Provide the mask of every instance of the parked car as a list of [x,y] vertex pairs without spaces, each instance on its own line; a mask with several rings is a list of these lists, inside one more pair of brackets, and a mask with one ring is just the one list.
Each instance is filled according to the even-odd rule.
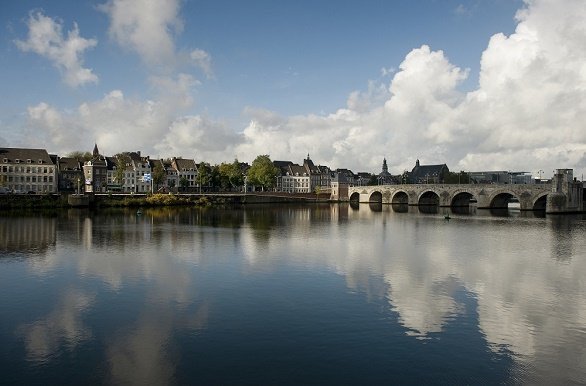
[[12,192],[7,188],[3,187],[2,187],[0,187],[0,194],[8,194]]

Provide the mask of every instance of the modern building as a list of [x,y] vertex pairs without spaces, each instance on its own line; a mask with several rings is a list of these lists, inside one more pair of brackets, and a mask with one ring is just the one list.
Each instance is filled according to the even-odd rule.
[[496,171],[495,171],[479,171],[475,172],[470,172],[469,174],[471,183],[486,184],[529,184],[534,183],[534,181],[531,174],[527,172]]
[[45,149],[4,148],[0,148],[0,186],[4,187],[9,190],[16,193],[26,193],[30,192],[39,193],[54,193],[58,191],[57,166]]

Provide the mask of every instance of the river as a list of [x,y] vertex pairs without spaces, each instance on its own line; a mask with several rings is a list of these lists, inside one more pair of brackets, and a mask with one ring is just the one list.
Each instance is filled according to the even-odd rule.
[[100,211],[75,210],[47,213],[0,213],[0,383],[11,384],[524,384],[586,384],[586,216],[540,216],[531,212],[433,209],[362,204],[355,206],[337,205],[267,205],[242,208],[158,209]]

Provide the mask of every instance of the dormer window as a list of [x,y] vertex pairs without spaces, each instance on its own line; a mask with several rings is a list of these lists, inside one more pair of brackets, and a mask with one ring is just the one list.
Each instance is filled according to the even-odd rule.
[[42,164],[43,162],[42,158],[41,160],[40,158],[38,161],[39,164]]
[[18,163],[16,164],[20,163],[20,159],[15,159],[15,163]]
[[8,163],[8,159],[6,158],[4,158],[3,161],[4,163]]
[[27,163],[29,164],[32,163],[31,159],[27,159]]

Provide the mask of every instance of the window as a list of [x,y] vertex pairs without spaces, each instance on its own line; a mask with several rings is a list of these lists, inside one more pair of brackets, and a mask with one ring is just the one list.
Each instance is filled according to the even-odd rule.
[[39,164],[42,164],[43,162],[42,158],[41,160],[40,158],[38,161]]

